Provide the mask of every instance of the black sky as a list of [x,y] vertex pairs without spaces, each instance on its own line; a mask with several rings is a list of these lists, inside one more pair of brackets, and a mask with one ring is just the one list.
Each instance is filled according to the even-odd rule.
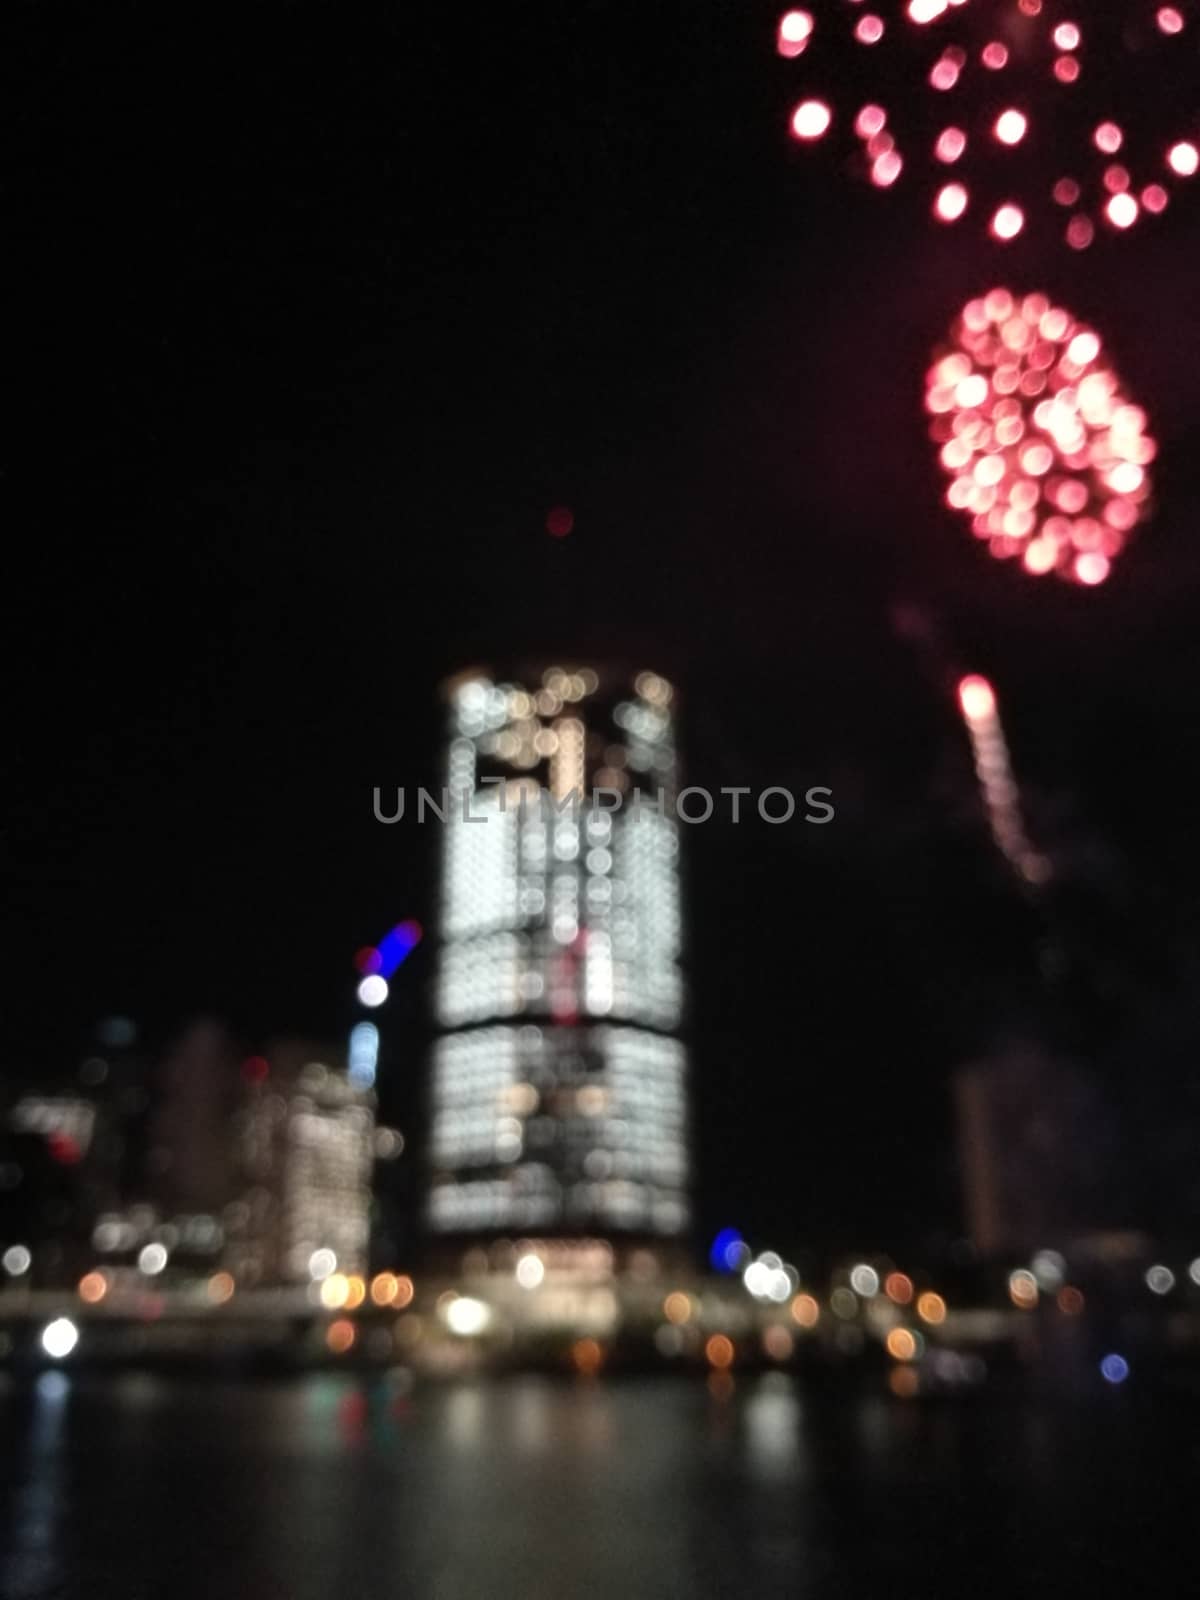
[[[3,844],[11,981],[2,1047],[13,1074],[70,1071],[97,1016],[125,1011],[156,1041],[200,1009],[227,1015],[251,1042],[279,1029],[339,1030],[349,1001],[351,952],[402,916],[432,917],[434,833],[371,820],[371,786],[437,782],[440,677],[467,662],[604,650],[679,680],[691,782],[833,786],[839,817],[829,828],[699,827],[687,839],[702,1216],[776,1238],[902,1243],[957,1229],[946,1072],[1030,1003],[1034,937],[983,837],[949,689],[959,666],[994,675],[1032,807],[1080,880],[1088,963],[1117,998],[1097,1050],[1188,1075],[1196,779],[1197,438],[1200,409],[1194,218],[1079,261],[1005,257],[1009,280],[1048,288],[1106,327],[1164,442],[1160,515],[1102,593],[1051,589],[988,562],[942,508],[919,405],[926,356],[963,300],[999,277],[994,253],[933,234],[901,194],[870,194],[789,147],[784,131],[794,80],[772,54],[774,11],[762,5],[541,5],[513,8],[99,7],[69,23],[31,4],[10,9],[3,46],[15,413],[4,448],[11,754]],[[430,959],[421,951],[389,1019],[390,1093],[401,1116],[416,1113]],[[924,655],[895,630],[897,606],[922,609],[941,642]],[[575,533],[557,543],[542,528],[553,503],[574,508]],[[1148,1064],[1136,1041],[1172,1017]]]

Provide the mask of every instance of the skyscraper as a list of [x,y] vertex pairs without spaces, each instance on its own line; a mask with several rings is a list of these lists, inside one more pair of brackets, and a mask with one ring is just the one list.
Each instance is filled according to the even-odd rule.
[[441,1032],[433,1051],[428,1224],[436,1234],[468,1236],[531,1231],[568,1237],[673,1238],[687,1228],[686,1055],[678,1034],[683,1001],[675,751],[671,685],[652,672],[635,676],[551,667],[534,682],[496,681],[484,672],[463,675],[449,684],[450,726],[435,1013]]

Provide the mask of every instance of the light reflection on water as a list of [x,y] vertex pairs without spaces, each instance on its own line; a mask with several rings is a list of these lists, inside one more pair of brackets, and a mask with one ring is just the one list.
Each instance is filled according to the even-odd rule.
[[573,1597],[832,1596],[917,1592],[916,1573],[930,1571],[930,1595],[972,1590],[1073,1596],[1093,1570],[1142,1590],[1176,1515],[1184,1531],[1196,1416],[1175,1404],[1140,1415],[1125,1401],[1062,1408],[989,1398],[961,1406],[905,1404],[878,1394],[807,1391],[782,1373],[738,1380],[726,1399],[696,1381],[639,1379],[570,1382],[537,1377],[410,1387],[404,1380],[316,1376],[293,1382],[232,1383],[48,1373],[30,1385],[0,1387],[0,1591],[10,1600],[63,1595],[122,1600],[169,1593],[173,1600],[292,1600],[427,1595],[439,1600],[569,1600]]

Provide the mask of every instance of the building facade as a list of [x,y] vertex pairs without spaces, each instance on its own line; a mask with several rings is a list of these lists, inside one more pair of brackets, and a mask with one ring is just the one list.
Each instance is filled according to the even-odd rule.
[[259,1061],[262,1070],[247,1084],[245,1100],[236,1122],[235,1148],[241,1195],[226,1211],[224,1264],[240,1285],[248,1287],[296,1284],[330,1271],[361,1275],[368,1269],[375,1134],[374,1096],[353,1084],[333,1052],[294,1040],[273,1044]]
[[534,680],[497,682],[489,673],[467,673],[449,684],[450,722],[435,1011],[439,1031],[432,1060],[428,1226],[437,1236],[521,1233],[676,1238],[688,1228],[687,1061],[679,1034],[683,1005],[676,759],[671,685],[652,672],[628,678],[587,669],[551,667]]

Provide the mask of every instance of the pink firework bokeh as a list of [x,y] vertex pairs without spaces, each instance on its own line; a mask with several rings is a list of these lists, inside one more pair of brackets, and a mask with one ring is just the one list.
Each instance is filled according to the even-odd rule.
[[1018,297],[1001,287],[968,303],[955,323],[947,346],[937,352],[927,375],[926,405],[933,418],[930,431],[949,479],[946,502],[969,519],[974,532],[997,558],[1019,558],[1031,574],[1053,573],[1086,585],[1101,584],[1150,505],[1150,464],[1157,454],[1144,411],[1126,397],[1098,334],[1041,293]]
[[1003,245],[1030,231],[1084,250],[1100,235],[1120,236],[1144,218],[1164,212],[1175,194],[1200,172],[1200,90],[1196,50],[1200,29],[1199,0],[1169,7],[1140,0],[1105,0],[1102,6],[1064,0],[825,0],[781,15],[776,42],[778,53],[794,62],[802,89],[790,112],[790,131],[800,143],[836,142],[859,172],[877,187],[907,186],[936,221],[948,226],[976,226]]

